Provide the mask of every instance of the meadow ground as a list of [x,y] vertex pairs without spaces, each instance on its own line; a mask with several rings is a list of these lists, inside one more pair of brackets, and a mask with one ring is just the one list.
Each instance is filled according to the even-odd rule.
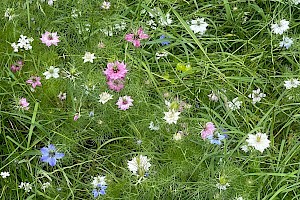
[[157,199],[208,200],[212,199],[233,200],[300,200],[299,166],[300,142],[300,77],[299,62],[300,0],[145,0],[141,1],[119,0],[107,1],[93,0],[0,0],[0,63],[0,199],[7,200],[28,199],[129,199],[146,200]]

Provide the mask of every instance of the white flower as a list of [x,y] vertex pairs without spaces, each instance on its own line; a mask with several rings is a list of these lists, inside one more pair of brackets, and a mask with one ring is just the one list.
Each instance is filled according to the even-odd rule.
[[92,184],[94,188],[100,187],[98,186],[101,185],[102,186],[107,185],[106,180],[106,176],[95,176],[97,177],[93,177],[93,179]]
[[[106,36],[113,36],[113,31],[108,29],[102,29],[99,31],[103,32]],[[111,29],[111,28],[110,27],[110,29]]]
[[48,5],[53,6],[54,1],[57,1],[55,0],[48,0]]
[[271,26],[272,32],[276,33],[274,34],[279,34],[281,35],[289,29],[289,21],[288,21],[284,19],[283,19],[277,24],[272,24]]
[[157,28],[157,25],[154,20],[150,19],[152,20],[147,21],[146,24],[152,28],[154,30],[158,29]]
[[283,37],[283,41],[280,42],[279,46],[282,47],[286,47],[284,48],[289,49],[293,43],[293,40],[291,38],[284,36]]
[[286,88],[287,89],[296,88],[300,85],[300,81],[297,79],[291,79],[287,81],[284,81],[284,85]]
[[203,35],[207,29],[208,24],[204,21],[204,18],[198,18],[195,20],[191,20],[191,24],[190,26],[191,30],[195,33],[200,33],[198,34]]
[[51,185],[49,182],[46,182],[42,184],[41,189],[45,191],[45,189],[49,188]]
[[175,110],[169,110],[168,112],[164,112],[165,115],[163,119],[165,119],[168,124],[172,124],[172,123],[176,124],[178,119],[179,119],[180,112],[176,112]]
[[55,66],[50,66],[48,70],[49,71],[44,72],[43,75],[44,75],[46,79],[50,79],[51,77],[56,78],[60,77],[59,76],[59,73],[60,69],[58,68],[53,67]]
[[129,170],[133,173],[133,174],[142,176],[147,172],[148,172],[151,165],[149,162],[151,160],[146,157],[148,156],[144,156],[140,155],[135,157],[130,161],[127,162]]
[[104,104],[108,101],[112,99],[113,95],[110,94],[106,92],[104,92],[100,94],[99,97],[100,98],[99,102],[103,104]]
[[11,46],[14,50],[14,52],[18,52],[20,50],[18,49],[19,47],[16,43],[12,43]]
[[241,145],[241,150],[242,150],[247,153],[249,150],[249,149],[247,145],[243,145],[242,147]]
[[241,108],[240,107],[242,103],[242,101],[240,101],[239,102],[238,97],[234,98],[231,102],[228,102],[228,108],[232,110],[236,110]]
[[84,56],[82,58],[84,59],[84,63],[89,62],[93,63],[93,61],[96,57],[95,58],[94,53],[86,52]]
[[258,90],[253,90],[251,95],[250,93],[248,96],[250,98],[252,98],[252,103],[254,104],[261,101],[262,98],[266,97],[266,94],[260,92],[260,88],[256,89]]
[[14,9],[12,8],[7,8],[5,12],[4,17],[7,17],[10,22],[14,17],[16,17],[15,13],[14,15],[13,12],[14,14]]
[[237,197],[236,200],[243,200],[243,197]]
[[183,136],[184,135],[182,131],[180,131],[178,132],[173,135],[173,139],[176,141],[181,140]]
[[229,188],[230,184],[228,183],[224,184],[218,183],[217,182],[216,187],[221,190],[226,190],[228,186]]
[[171,20],[170,15],[168,12],[164,18],[164,16],[160,16],[159,21],[161,26],[166,26],[171,24],[172,22],[172,18]]
[[102,4],[101,8],[105,9],[109,9],[111,5],[110,2],[106,2],[105,0]]
[[8,172],[2,172],[1,171],[0,176],[2,176],[2,178],[6,178],[10,176],[10,173]]
[[217,95],[212,91],[211,94],[208,95],[210,101],[217,102],[219,99]]
[[167,57],[168,56],[168,52],[164,51],[160,51],[162,52],[157,52],[156,55],[156,59],[158,60],[163,57]]
[[294,3],[296,5],[298,5],[300,2],[300,0],[291,0],[293,4]]
[[[149,15],[152,18],[156,17],[159,14],[159,10],[157,8],[154,8],[150,10],[152,11],[152,13],[151,12],[149,12]],[[152,14],[153,13],[153,14]]]
[[248,134],[248,139],[245,141],[249,144],[247,145],[250,146],[254,147],[254,148],[262,153],[263,153],[264,150],[269,147],[270,141],[269,139],[268,141],[268,136],[264,133],[257,133],[256,135],[250,134]]
[[67,94],[60,91],[59,95],[57,97],[62,101],[66,99],[67,95]]
[[21,182],[21,184],[19,186],[20,189],[24,189],[26,193],[27,192],[31,192],[29,191],[32,190],[32,185],[29,183],[25,182]]
[[125,30],[126,26],[126,23],[124,22],[119,23],[121,24],[116,24],[114,25],[114,29],[118,31],[122,31]]
[[159,125],[155,126],[152,120],[149,125],[149,129],[152,130],[156,131],[159,130]]

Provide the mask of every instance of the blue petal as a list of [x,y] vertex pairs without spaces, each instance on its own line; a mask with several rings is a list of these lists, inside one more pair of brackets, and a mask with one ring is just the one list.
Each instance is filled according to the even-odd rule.
[[105,195],[106,193],[104,189],[101,189],[99,193],[102,195]]
[[49,161],[49,165],[53,167],[54,166],[56,165],[56,158],[55,157],[51,157],[50,159],[49,157],[48,163]]
[[40,149],[41,152],[43,156],[49,156],[49,149],[46,147],[44,147]]
[[94,198],[98,197],[99,194],[97,190],[95,189],[94,188],[92,192],[94,196]]
[[53,144],[49,144],[48,148],[50,152],[51,151],[56,151],[56,149],[54,145]]
[[226,138],[226,136],[224,135],[218,135],[219,140],[222,140]]
[[41,161],[44,162],[49,162],[50,157],[48,156],[50,155],[44,155],[41,157]]
[[209,135],[206,137],[208,140],[212,140],[213,139],[213,135]]
[[64,157],[64,153],[55,153],[55,157],[56,159],[60,159]]

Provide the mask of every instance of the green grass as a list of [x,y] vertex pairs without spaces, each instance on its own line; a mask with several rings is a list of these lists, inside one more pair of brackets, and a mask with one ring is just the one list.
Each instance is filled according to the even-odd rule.
[[[300,200],[299,166],[300,146],[299,140],[300,120],[300,87],[287,91],[283,85],[286,80],[299,77],[299,7],[286,0],[282,1],[211,0],[207,1],[155,0],[137,1],[113,0],[109,10],[101,10],[102,1],[91,0],[85,1],[58,0],[51,6],[38,0],[1,0],[0,5],[1,26],[0,35],[0,172],[8,171],[11,175],[4,179],[0,177],[0,200],[27,199],[93,199],[91,182],[92,176],[105,175],[108,183],[106,194],[98,199],[235,199],[239,197],[251,200]],[[129,70],[124,89],[120,92],[109,91],[103,73],[107,63],[115,60],[125,61]],[[200,134],[204,124],[209,121],[227,130],[228,139],[220,146],[211,144],[201,139]],[[271,141],[270,146],[262,153],[255,151],[245,153],[239,148],[244,144],[248,133],[265,132]],[[140,154],[145,155],[152,160],[148,178],[138,184],[138,178],[128,170],[127,161]],[[178,123],[170,125],[162,119],[167,109],[164,100],[172,100],[177,97],[193,106],[181,113]],[[288,50],[278,47],[282,37],[271,33],[271,25],[282,19],[290,21],[290,28],[286,35],[294,39],[294,44]],[[40,161],[40,148],[52,143],[65,155],[54,168]],[[170,13],[173,23],[153,30],[145,23],[150,19],[148,14],[155,7],[159,8],[161,13]],[[141,48],[136,48],[124,40],[125,35],[137,29],[142,26],[151,39],[144,41]],[[31,50],[14,52],[9,43],[16,42],[21,34],[34,38]],[[198,17],[204,17],[209,26],[204,36],[199,36],[192,31],[187,22]],[[46,47],[39,39],[44,31],[57,32],[61,40],[57,46]],[[119,110],[115,104],[119,97],[127,95],[132,96],[134,106],[126,111]],[[126,21],[126,29],[110,37],[105,35],[102,30]],[[61,69],[60,78],[46,80],[43,74],[51,64]],[[42,76],[42,86],[32,92],[26,81],[32,75]],[[267,95],[262,101],[254,105],[248,95],[258,87]],[[242,101],[241,110],[230,111],[225,104],[236,97]],[[99,103],[98,95],[106,90],[113,94],[113,99],[104,105]],[[31,106],[28,111],[20,110],[15,107],[20,97],[26,97]],[[10,65],[21,58],[25,63],[23,69],[16,73],[11,72]],[[63,71],[74,69],[80,74],[74,81],[64,77]],[[82,63],[85,52],[96,53],[94,63]],[[209,101],[208,96],[212,91],[220,91],[222,96],[218,102]],[[32,182],[32,191],[27,193],[17,187],[22,182]],[[11,22],[3,16],[7,8],[13,8],[16,16]],[[221,192],[215,185],[223,178],[231,185]],[[158,38],[163,34],[169,37],[171,45],[162,46]],[[173,141],[173,135],[179,131],[188,133],[181,141]],[[176,69],[178,63],[191,66],[192,70],[185,72]],[[151,131],[148,127],[151,120],[160,126],[160,131]],[[61,102],[57,97],[60,91],[67,92],[67,101]],[[155,53],[164,50],[169,53],[167,57],[156,59]],[[43,191],[40,186],[45,182],[51,182],[51,187]],[[73,121],[74,114],[80,112],[81,116],[77,121]],[[83,85],[96,87],[87,93]],[[77,19],[71,16],[74,7],[78,15]],[[98,48],[99,42],[103,42],[106,48]],[[94,111],[95,115],[89,118],[90,111]],[[170,98],[163,97],[168,91]],[[137,144],[137,140],[142,140],[141,145]]]

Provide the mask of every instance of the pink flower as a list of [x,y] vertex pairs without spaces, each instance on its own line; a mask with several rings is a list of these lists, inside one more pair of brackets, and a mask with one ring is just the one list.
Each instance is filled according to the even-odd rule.
[[116,80],[109,79],[107,83],[109,87],[109,89],[113,90],[118,92],[124,88],[124,79],[114,79]]
[[138,33],[132,33],[128,34],[125,36],[125,40],[129,42],[132,42],[135,47],[140,47],[141,43],[140,45],[140,40],[144,39],[148,39],[150,37],[146,34],[145,34],[142,28],[139,28],[137,32]]
[[126,66],[123,62],[121,63],[117,61],[113,62],[115,63],[108,63],[107,66],[106,70],[104,72],[105,76],[106,74],[107,79],[111,79],[114,80],[119,79],[123,79],[128,71],[126,68]]
[[135,101],[129,96],[122,96],[124,97],[120,97],[117,103],[115,104],[119,106],[117,107],[122,110],[126,110],[129,109],[130,106],[133,106],[132,102]]
[[57,32],[51,33],[47,31],[43,34],[42,33],[42,38],[40,38],[42,42],[43,43],[47,45],[45,46],[49,46],[48,47],[52,45],[58,46],[57,45],[57,43],[61,41],[57,38],[59,38],[59,36],[57,36]]
[[20,60],[15,63],[16,64],[11,65],[11,69],[10,67],[11,71],[15,73],[15,72],[20,71],[24,64],[23,61]]
[[26,83],[31,84],[33,89],[37,88],[35,87],[38,86],[42,86],[41,81],[40,83],[41,78],[36,76],[31,76],[29,80],[26,81]]
[[19,101],[19,105],[22,109],[27,110],[29,109],[29,103],[28,103],[26,98],[21,98]]
[[73,118],[74,121],[76,121],[80,118],[80,114],[78,113],[76,113]]
[[207,122],[204,129],[201,131],[201,135],[202,139],[206,139],[208,137],[206,136],[212,135],[213,135],[213,134],[216,129],[213,123],[211,122]]

